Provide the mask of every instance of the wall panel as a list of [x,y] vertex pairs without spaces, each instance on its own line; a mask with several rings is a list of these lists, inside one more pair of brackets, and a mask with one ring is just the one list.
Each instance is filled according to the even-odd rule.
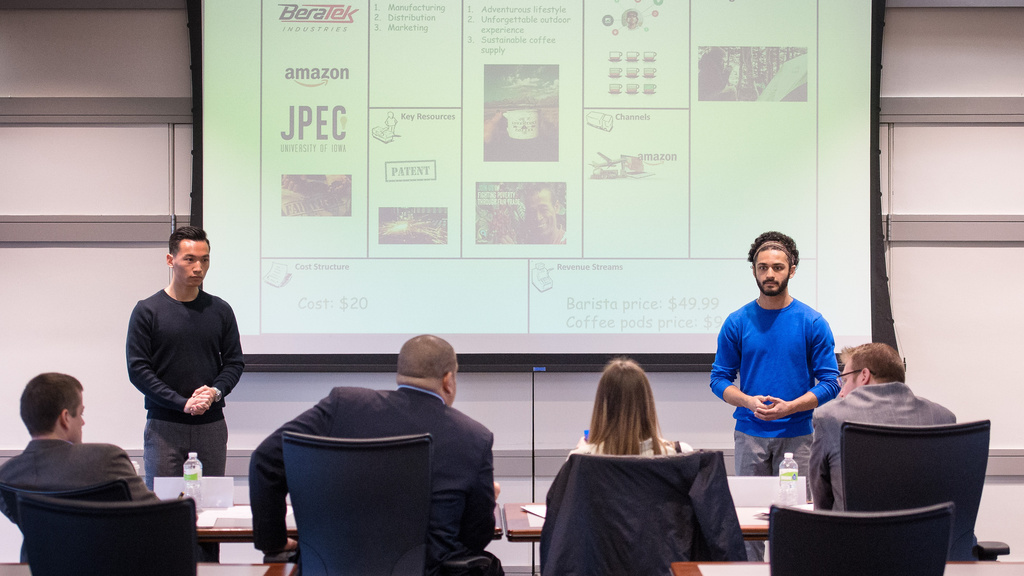
[[128,126],[0,126],[0,215],[167,215],[169,194],[169,129],[168,125]]
[[893,126],[891,214],[1024,214],[1024,131],[1024,125],[900,125]]

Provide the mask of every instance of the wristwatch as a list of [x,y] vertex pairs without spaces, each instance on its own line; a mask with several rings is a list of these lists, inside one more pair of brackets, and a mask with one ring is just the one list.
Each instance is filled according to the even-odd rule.
[[223,395],[221,390],[217,388],[214,388],[215,392],[214,397],[214,402],[218,402],[222,400]]

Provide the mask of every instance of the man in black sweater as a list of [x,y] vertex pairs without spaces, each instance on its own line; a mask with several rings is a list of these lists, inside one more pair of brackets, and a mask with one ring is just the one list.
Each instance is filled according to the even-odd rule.
[[210,245],[205,232],[199,228],[188,226],[174,230],[169,240],[169,254],[165,257],[172,276],[169,286],[138,303],[131,314],[126,343],[126,354],[130,381],[145,395],[145,407],[148,413],[144,439],[144,458],[146,482],[151,490],[155,476],[181,476],[188,452],[197,452],[207,476],[224,476],[226,460],[227,429],[223,413],[223,397],[230,393],[240,378],[244,365],[237,324],[233,311],[226,302],[201,290],[210,262]]

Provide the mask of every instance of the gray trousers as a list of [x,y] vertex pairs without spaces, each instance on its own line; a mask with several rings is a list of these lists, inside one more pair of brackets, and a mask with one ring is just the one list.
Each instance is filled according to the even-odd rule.
[[[183,424],[148,418],[144,433],[144,455],[145,481],[148,488],[152,490],[155,477],[181,477],[183,473],[183,464],[190,452],[195,452],[203,467],[203,476],[224,476],[226,463],[227,428],[225,420],[204,424]],[[199,562],[219,562],[219,543],[202,543],[198,544],[197,557]]]
[[[809,470],[810,447],[813,435],[809,435],[787,438],[767,438],[753,436],[734,430],[735,455],[734,453],[735,471],[736,476],[777,476],[782,461],[786,452],[793,452],[793,459],[797,462],[800,476],[806,478]],[[765,546],[763,542],[745,542],[748,561],[763,562]]]
[[228,434],[225,420],[204,424],[182,424],[148,418],[144,433],[144,461],[146,486],[153,490],[153,477],[180,477],[183,473],[183,464],[189,452],[196,452],[203,466],[203,475],[208,476],[225,476],[226,450]]
[[734,434],[735,452],[735,475],[740,476],[777,476],[782,461],[786,452],[792,452],[799,468],[799,474],[804,478],[808,474],[811,443],[814,435],[807,435],[788,438],[767,438],[752,436],[735,430]]

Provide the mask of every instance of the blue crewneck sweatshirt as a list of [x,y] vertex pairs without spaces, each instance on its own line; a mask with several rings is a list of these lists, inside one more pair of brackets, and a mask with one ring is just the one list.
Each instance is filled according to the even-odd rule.
[[[753,301],[728,316],[718,336],[718,348],[711,374],[711,389],[721,399],[727,387],[734,384],[738,373],[740,390],[749,395],[770,395],[786,400],[793,400],[810,391],[817,397],[819,407],[835,397],[840,389],[833,336],[830,327],[821,314],[795,298],[787,307],[777,310],[765,310]],[[748,408],[737,407],[734,412],[736,430],[757,437],[794,437],[812,433],[812,411],[799,412],[774,421],[759,420]]]

